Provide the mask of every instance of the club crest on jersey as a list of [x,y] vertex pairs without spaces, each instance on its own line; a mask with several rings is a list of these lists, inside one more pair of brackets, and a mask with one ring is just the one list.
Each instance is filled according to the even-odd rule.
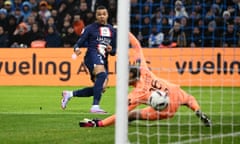
[[111,37],[111,32],[109,28],[107,27],[100,27],[100,36],[107,37]]

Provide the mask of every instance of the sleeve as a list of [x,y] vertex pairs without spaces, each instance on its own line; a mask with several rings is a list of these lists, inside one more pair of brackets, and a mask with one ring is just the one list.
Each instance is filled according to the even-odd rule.
[[116,30],[113,30],[113,36],[111,44],[112,48],[112,50],[109,54],[112,56],[116,55],[116,42],[117,44],[116,40],[117,42],[116,38],[117,40],[117,35]]
[[85,28],[87,29],[83,29],[82,32],[81,36],[80,37],[76,43],[75,42],[74,49],[77,48],[83,47],[85,43],[87,38],[88,38],[89,32],[89,28]]

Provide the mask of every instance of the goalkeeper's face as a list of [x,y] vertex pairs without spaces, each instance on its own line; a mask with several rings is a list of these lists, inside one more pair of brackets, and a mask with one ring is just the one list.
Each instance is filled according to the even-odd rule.
[[140,78],[140,69],[137,67],[130,67],[129,72],[129,85],[135,85],[136,83]]

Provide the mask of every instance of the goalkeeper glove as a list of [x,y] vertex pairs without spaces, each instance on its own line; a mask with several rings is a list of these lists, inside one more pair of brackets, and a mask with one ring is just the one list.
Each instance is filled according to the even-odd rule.
[[93,120],[89,119],[86,118],[84,119],[83,120],[79,122],[79,126],[82,127],[101,127],[100,123],[98,123],[102,120],[94,119]]

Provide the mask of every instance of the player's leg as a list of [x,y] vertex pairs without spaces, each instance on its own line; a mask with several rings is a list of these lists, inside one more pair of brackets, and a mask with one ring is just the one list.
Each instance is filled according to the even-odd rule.
[[[68,91],[66,90],[62,92],[62,96],[61,105],[62,109],[65,109],[68,103],[71,99],[73,97],[88,97],[93,96],[94,92],[94,87],[87,87],[85,88],[84,88],[72,91]],[[84,60],[84,62],[87,68],[90,73],[90,78],[93,83],[94,83],[96,78],[94,72],[94,60],[92,60],[91,56],[86,56]]]
[[[89,97],[94,95],[94,87],[85,87],[87,88],[77,89],[79,90],[69,91],[65,90],[62,92],[62,96],[61,105],[62,109],[65,109],[68,103],[71,99],[73,97]],[[106,78],[106,81],[105,81],[103,89],[105,89],[105,88],[107,84],[106,84],[108,80]]]
[[[65,109],[68,103],[71,99],[73,97],[88,97],[93,96],[93,87],[87,87],[85,88],[72,91],[69,91],[65,90],[62,92],[62,96],[61,105],[62,109]],[[94,77],[94,76],[91,72],[91,78],[93,82],[94,80],[93,81]]]
[[94,72],[96,77],[93,89],[93,97],[94,95],[92,107],[90,111],[93,113],[107,113],[103,110],[99,108],[101,107],[99,105],[101,100],[102,94],[104,88],[107,84],[107,73],[106,73],[104,65],[102,65],[98,64],[100,65],[95,65],[94,68]]

